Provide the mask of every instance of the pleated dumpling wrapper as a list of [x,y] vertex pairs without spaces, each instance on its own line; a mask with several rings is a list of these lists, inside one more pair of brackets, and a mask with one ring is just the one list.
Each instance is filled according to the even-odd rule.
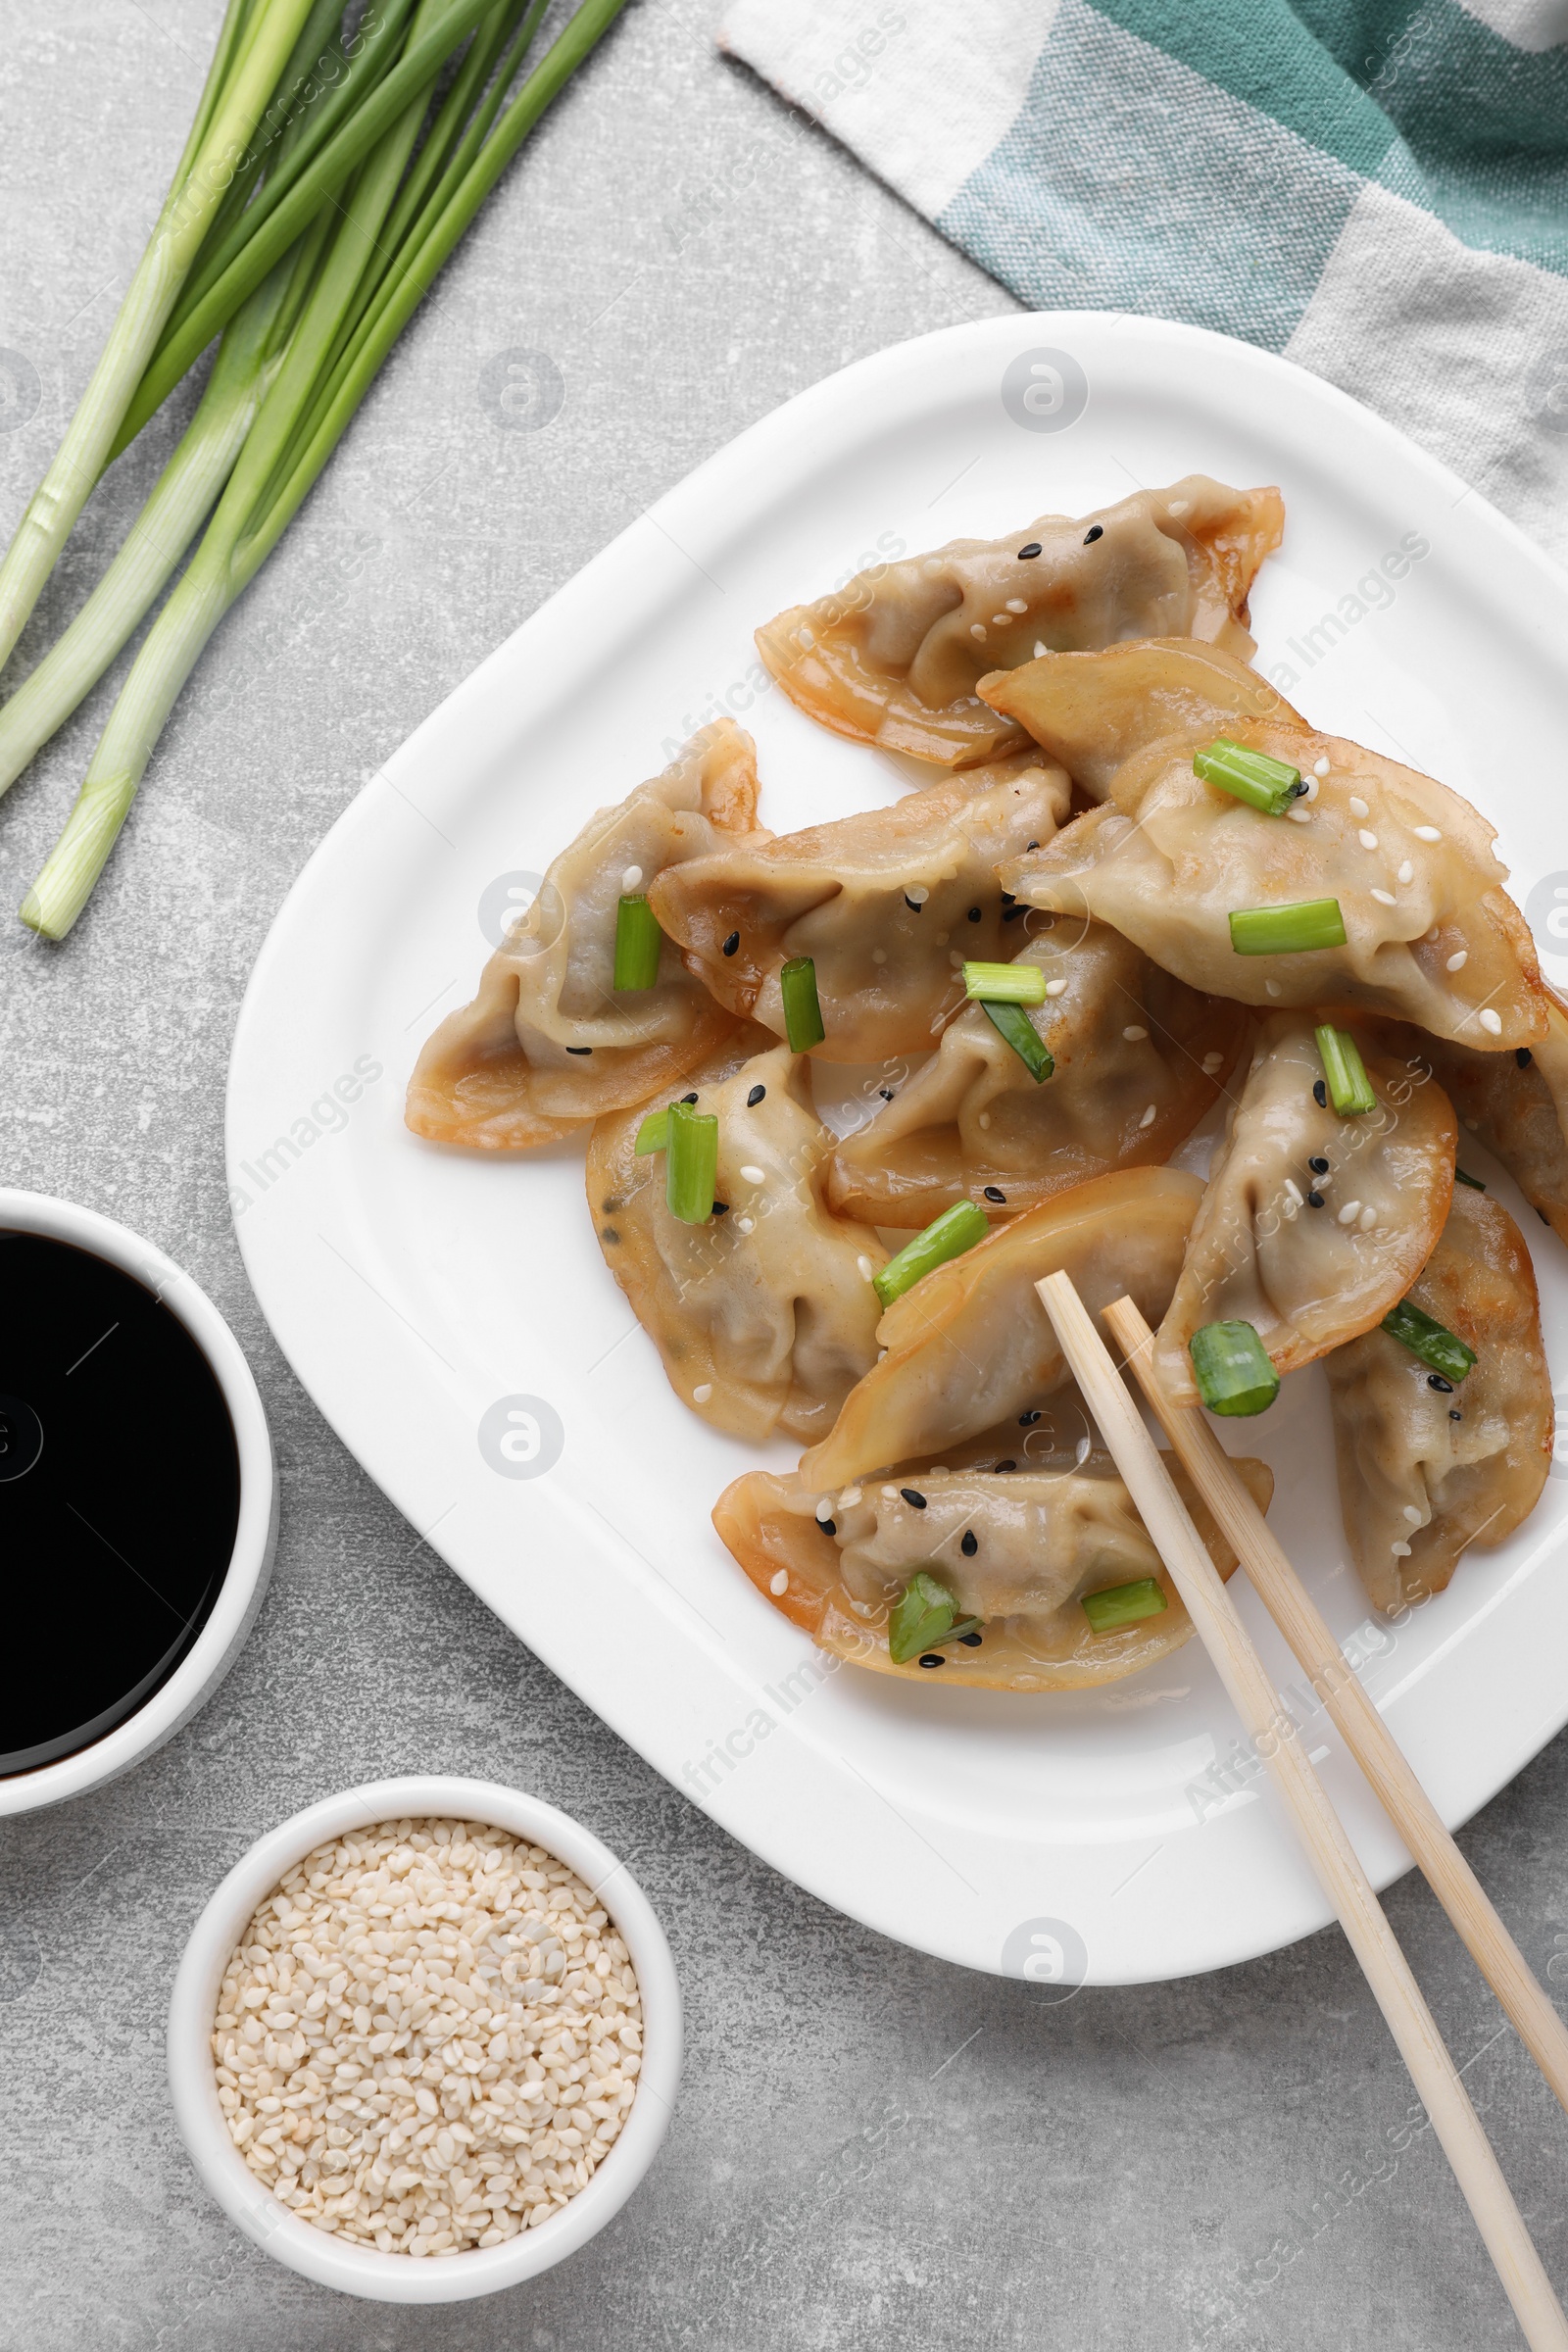
[[980,682],[1067,772],[1084,797],[1102,804],[1121,778],[1119,805],[1131,805],[1150,777],[1158,774],[1176,746],[1202,746],[1219,734],[1243,742],[1248,728],[1266,719],[1305,724],[1268,681],[1229,649],[1172,637],[1132,640],[1092,653],[1038,659],[1018,670],[991,673]]
[[868,1122],[840,1143],[829,1181],[829,1198],[842,1212],[886,1226],[921,1228],[957,1200],[970,1199],[996,1222],[1115,1168],[1162,1163],[1207,1112],[1231,1073],[1250,1022],[1246,1007],[1190,989],[1152,964],[1141,950],[1104,925],[1035,914],[1031,924],[1051,926],[1012,960],[1046,972],[1047,1001],[1026,1014],[1054,1064],[1042,1081],[975,1003],[945,1027],[938,1050]]
[[[1319,1005],[1394,1015],[1484,1052],[1536,1044],[1546,1034],[1545,1000],[1531,933],[1502,887],[1507,871],[1494,854],[1494,829],[1456,792],[1379,754],[1310,728],[1266,682],[1221,649],[1173,641],[1057,657],[983,681],[985,691],[1028,724],[1084,787],[1109,796],[1002,873],[1004,885],[1029,906],[1108,921],[1190,986],[1258,1005]],[[1224,737],[1298,770],[1305,793],[1272,815],[1197,775],[1193,755]]]
[[720,1004],[787,1034],[780,971],[797,956],[811,958],[825,1037],[814,1053],[832,1063],[872,1061],[929,1050],[963,999],[962,960],[997,960],[1015,941],[995,872],[998,864],[1050,838],[1068,811],[1066,773],[1033,753],[945,778],[884,807],[800,832],[727,846],[664,872],[649,894],[659,921]]
[[757,632],[765,664],[793,701],[825,726],[855,739],[944,764],[965,765],[989,760],[1026,741],[1024,728],[980,702],[975,689],[984,673],[1032,660],[1040,651],[1095,648],[1134,636],[1190,635],[1250,654],[1247,599],[1258,567],[1283,535],[1284,504],[1272,487],[1240,492],[1198,474],[1161,490],[1146,490],[1086,517],[1044,516],[995,541],[965,540],[860,573],[833,595],[784,612]]
[[1156,1359],[1167,1390],[1185,1405],[1199,1401],[1188,1347],[1199,1328],[1233,1320],[1251,1324],[1280,1376],[1321,1356],[1375,1324],[1403,1297],[1438,1241],[1453,1188],[1456,1125],[1451,1105],[1435,1080],[1419,1083],[1398,1060],[1360,1046],[1377,1106],[1363,1115],[1343,1117],[1334,1109],[1310,1018],[1280,1014],[1263,1025],[1249,1074],[1235,1103],[1191,1233],[1181,1275],[1156,1338]]
[[718,1121],[716,1198],[725,1207],[704,1224],[682,1223],[667,1206],[665,1153],[635,1152],[645,1109],[617,1114],[597,1122],[587,1154],[587,1195],[605,1260],[656,1346],[676,1395],[711,1426],[758,1441],[778,1428],[805,1442],[826,1434],[849,1391],[876,1359],[879,1304],[871,1280],[889,1254],[874,1232],[834,1215],[824,1201],[824,1181],[834,1139],[812,1110],[806,1061],[781,1046],[766,1050],[766,1034],[750,1028],[689,1076],[696,1108]]
[[1568,1242],[1568,1009],[1548,985],[1546,989],[1546,1036],[1534,1047],[1511,1053],[1483,1053],[1439,1041],[1406,1025],[1387,1024],[1388,1049],[1406,1059],[1411,1069],[1430,1069],[1451,1099],[1462,1129],[1472,1131],[1503,1163],[1543,1221]]
[[[821,1648],[877,1672],[939,1683],[1028,1691],[1076,1689],[1116,1680],[1158,1661],[1191,1638],[1192,1622],[1108,1453],[1093,1449],[1080,1460],[1003,1472],[946,1467],[871,1481],[827,1497],[796,1478],[754,1472],[732,1483],[712,1512],[718,1535],[759,1591]],[[897,1662],[891,1653],[888,1617],[913,1576],[923,1571],[952,1594],[960,1616],[979,1620],[971,1636]],[[1161,1605],[1135,1621],[1097,1632],[1084,1607],[1084,1596],[1147,1581],[1156,1585]],[[1222,1576],[1229,1576],[1237,1562],[1174,1456],[1162,1456]],[[1274,1482],[1265,1464],[1243,1456],[1235,1465],[1259,1506],[1267,1509]]]
[[642,895],[662,870],[756,831],[758,789],[755,744],[727,718],[695,736],[672,765],[595,816],[550,867],[533,905],[485,966],[474,1001],[443,1021],[424,1046],[410,1083],[405,1116],[413,1131],[431,1140],[494,1151],[521,1151],[559,1139],[608,1111],[640,1102],[677,1082],[732,1031],[735,1022],[685,968],[676,948],[664,942],[654,987],[617,993],[613,987],[618,907],[622,896]]
[[1490,1197],[1460,1185],[1439,1243],[1408,1295],[1412,1303],[1473,1348],[1477,1361],[1461,1381],[1449,1383],[1387,1331],[1371,1329],[1331,1355],[1326,1366],[1332,1397],[1340,1488],[1347,1540],[1370,1598],[1383,1611],[1418,1601],[1446,1587],[1466,1546],[1498,1544],[1527,1517],[1540,1497],[1553,1456],[1554,1413],[1534,1271],[1522,1235],[1506,1211]]
[[903,1461],[943,1460],[950,1446],[1030,1411],[1071,1377],[1035,1285],[1052,1271],[1068,1271],[1092,1314],[1129,1294],[1151,1321],[1158,1324],[1173,1295],[1202,1189],[1199,1179],[1175,1168],[1122,1170],[1060,1194],[1012,1220],[966,1252],[927,1274],[889,1307],[875,1335],[885,1354],[851,1392],[829,1435],[801,1458],[801,1477],[818,1494]]

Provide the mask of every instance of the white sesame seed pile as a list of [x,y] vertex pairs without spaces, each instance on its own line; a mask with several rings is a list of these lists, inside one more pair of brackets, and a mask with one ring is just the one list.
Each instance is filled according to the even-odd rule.
[[642,2049],[640,1997],[628,1951],[594,1893],[558,1858],[492,1827],[466,1822],[405,1819],[354,1832],[309,1854],[259,1908],[224,1972],[212,2037],[220,2096],[235,2146],[283,2206],[322,2229],[385,2252],[435,2257],[500,2243],[567,2204],[618,2135],[634,2098]]

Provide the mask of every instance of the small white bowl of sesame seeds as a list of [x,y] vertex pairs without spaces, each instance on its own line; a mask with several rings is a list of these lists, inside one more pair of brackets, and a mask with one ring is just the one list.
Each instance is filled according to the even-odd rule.
[[659,1920],[631,1876],[600,1840],[564,1814],[521,1792],[474,1780],[432,1776],[392,1779],[322,1799],[261,1838],[225,1878],[197,1921],[174,1980],[169,2027],[169,2070],[176,2120],[201,2178],[231,2219],[271,2255],[318,2283],[375,2300],[432,2304],[495,2292],[541,2273],[576,2250],[611,2220],[650,2169],[672,2110],[680,2070],[681,2009],[673,1962]]

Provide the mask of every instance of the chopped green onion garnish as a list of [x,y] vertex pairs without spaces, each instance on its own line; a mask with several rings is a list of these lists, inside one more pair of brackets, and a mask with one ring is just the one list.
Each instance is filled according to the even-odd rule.
[[966,995],[972,1001],[1037,1005],[1046,1002],[1046,977],[1044,969],[1038,965],[965,960],[963,967]]
[[716,1180],[718,1123],[716,1115],[701,1113],[684,1102],[670,1104],[666,1116],[666,1200],[671,1213],[681,1221],[694,1224],[706,1223],[711,1217]]
[[1194,756],[1193,766],[1200,778],[1258,809],[1275,816],[1282,815],[1303,789],[1298,769],[1222,737]]
[[1483,1180],[1478,1179],[1461,1168],[1455,1167],[1455,1181],[1473,1189],[1485,1192],[1487,1187]]
[[825,1032],[818,997],[813,959],[807,956],[787,960],[780,970],[780,983],[789,1046],[796,1053],[807,1052],[824,1040]]
[[913,1239],[873,1277],[873,1286],[884,1307],[890,1305],[928,1272],[960,1254],[988,1236],[989,1224],[982,1210],[972,1201],[965,1200],[951,1206]]
[[1241,956],[1256,956],[1313,951],[1346,945],[1347,936],[1339,901],[1324,899],[1279,906],[1242,909],[1229,913],[1229,924],[1233,951]]
[[647,1115],[640,1124],[635,1141],[634,1155],[646,1155],[666,1150],[668,1113],[666,1108]]
[[1315,1038],[1334,1109],[1342,1116],[1352,1116],[1370,1112],[1377,1107],[1376,1098],[1355,1042],[1348,1032],[1324,1024],[1315,1028]]
[[993,1025],[1024,1063],[1038,1084],[1053,1075],[1054,1066],[1054,1057],[1041,1039],[1024,1006],[1016,1002],[994,1002],[983,998],[981,1007]]
[[981,1622],[977,1617],[958,1618],[956,1601],[944,1585],[927,1571],[916,1572],[889,1616],[889,1650],[894,1663],[906,1663],[918,1655],[976,1629]]
[[1168,1600],[1155,1578],[1146,1578],[1084,1595],[1081,1603],[1094,1631],[1102,1633],[1145,1620],[1168,1608]]
[[1395,1306],[1383,1319],[1381,1327],[1430,1367],[1453,1382],[1462,1381],[1477,1362],[1477,1354],[1464,1342],[1406,1298]]
[[1243,1320],[1225,1320],[1195,1331],[1188,1348],[1200,1399],[1210,1412],[1225,1416],[1250,1416],[1262,1412],[1275,1400],[1281,1381],[1253,1326]]
[[617,909],[612,987],[615,992],[647,991],[658,985],[662,936],[646,895],[621,896]]

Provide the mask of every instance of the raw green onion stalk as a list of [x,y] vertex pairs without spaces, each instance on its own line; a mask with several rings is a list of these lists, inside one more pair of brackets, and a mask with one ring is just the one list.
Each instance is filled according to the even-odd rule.
[[786,960],[780,971],[780,987],[786,1022],[787,1038],[791,1052],[806,1053],[825,1039],[825,1030],[818,997],[813,959],[807,956]]
[[1193,765],[1198,777],[1269,815],[1282,815],[1306,789],[1298,769],[1226,738],[1220,738],[1194,756]]
[[671,1214],[683,1223],[698,1224],[707,1223],[712,1216],[717,1166],[718,1121],[715,1114],[699,1112],[694,1106],[682,1102],[670,1104],[666,1116],[666,1199]]
[[1147,1578],[1083,1595],[1081,1604],[1095,1634],[1104,1633],[1145,1620],[1165,1610],[1169,1606],[1166,1596],[1155,1578]]
[[1476,1351],[1454,1334],[1406,1298],[1395,1306],[1383,1319],[1381,1327],[1436,1372],[1454,1383],[1462,1381],[1478,1360]]
[[1041,1039],[1023,1004],[982,999],[981,1008],[995,1028],[1022,1060],[1037,1084],[1049,1078],[1054,1070],[1054,1056]]
[[[214,629],[260,567],[319,474],[397,336],[527,132],[617,15],[625,0],[583,0],[540,64],[513,90],[547,0],[383,0],[362,33],[343,41],[344,0],[231,0],[205,93],[173,186],[89,389],[0,569],[0,659],[13,645],[94,481],[213,340],[223,337],[202,403],[124,547],[77,619],[0,714],[0,791],[76,705],[145,615],[211,510],[207,530],[130,669],[61,838],[23,905],[23,920],[57,940],[71,928],[106,860],[173,702]],[[343,63],[325,87],[309,78],[321,42]]]
[[[244,304],[226,329],[198,409],[120,552],[76,617],[0,710],[0,792],[6,790],[103,674],[164,589],[223,487],[281,362],[310,287],[331,220],[324,212]],[[295,123],[282,133],[278,153],[286,155]]]
[[1216,1415],[1246,1417],[1262,1412],[1275,1400],[1282,1383],[1253,1326],[1243,1320],[1226,1320],[1202,1327],[1194,1333],[1188,1348],[1201,1403]]
[[[351,113],[363,109],[364,100],[398,57],[414,0],[377,0],[367,8],[353,39],[342,38],[343,9],[333,0],[316,0],[280,87],[217,212],[209,237],[166,327],[155,360],[117,436],[116,451],[126,446],[159,404],[157,377],[167,368],[171,349],[198,307]],[[339,187],[348,176],[345,167],[335,172]],[[168,378],[167,390],[184,369],[180,368]]]
[[[122,426],[115,450],[124,448],[200,353],[321,206],[333,204],[352,173],[412,100],[428,93],[446,59],[495,7],[495,0],[447,0],[444,8],[419,13],[398,65],[368,87],[363,79],[356,85],[363,101],[273,206],[265,194],[245,216],[246,243],[218,280],[180,322],[172,321]],[[401,24],[408,9],[396,10]],[[607,23],[618,11],[602,13]]]
[[247,147],[288,63],[309,12],[310,0],[230,0],[186,149],[102,355],[53,462],[23,518],[0,567],[0,663],[9,658],[82,507],[108,460],[121,424],[232,176],[232,160]]
[[1233,951],[1239,955],[1255,956],[1317,951],[1346,945],[1347,936],[1339,901],[1327,899],[1277,906],[1233,910],[1228,917]]
[[1315,1028],[1315,1039],[1324,1070],[1328,1091],[1336,1112],[1345,1117],[1372,1112],[1377,1106],[1377,1100],[1355,1041],[1349,1033],[1326,1023]]
[[667,1108],[646,1115],[639,1126],[634,1145],[634,1156],[642,1156],[665,1151],[667,1147],[668,1113]]
[[986,1239],[990,1229],[985,1213],[972,1201],[965,1200],[951,1206],[900,1250],[873,1278],[873,1285],[884,1307],[888,1306],[929,1272]]
[[960,1619],[956,1598],[937,1578],[924,1569],[916,1572],[889,1614],[889,1652],[894,1663],[902,1664],[978,1630],[981,1620],[972,1616]]
[[1031,964],[1010,964],[964,960],[963,969],[966,996],[969,1000],[987,1003],[1008,1003],[1020,1005],[1039,1005],[1046,1002],[1047,984],[1044,968]]
[[615,992],[639,992],[653,989],[658,983],[662,936],[646,895],[622,896],[618,903],[613,964],[612,987]]

